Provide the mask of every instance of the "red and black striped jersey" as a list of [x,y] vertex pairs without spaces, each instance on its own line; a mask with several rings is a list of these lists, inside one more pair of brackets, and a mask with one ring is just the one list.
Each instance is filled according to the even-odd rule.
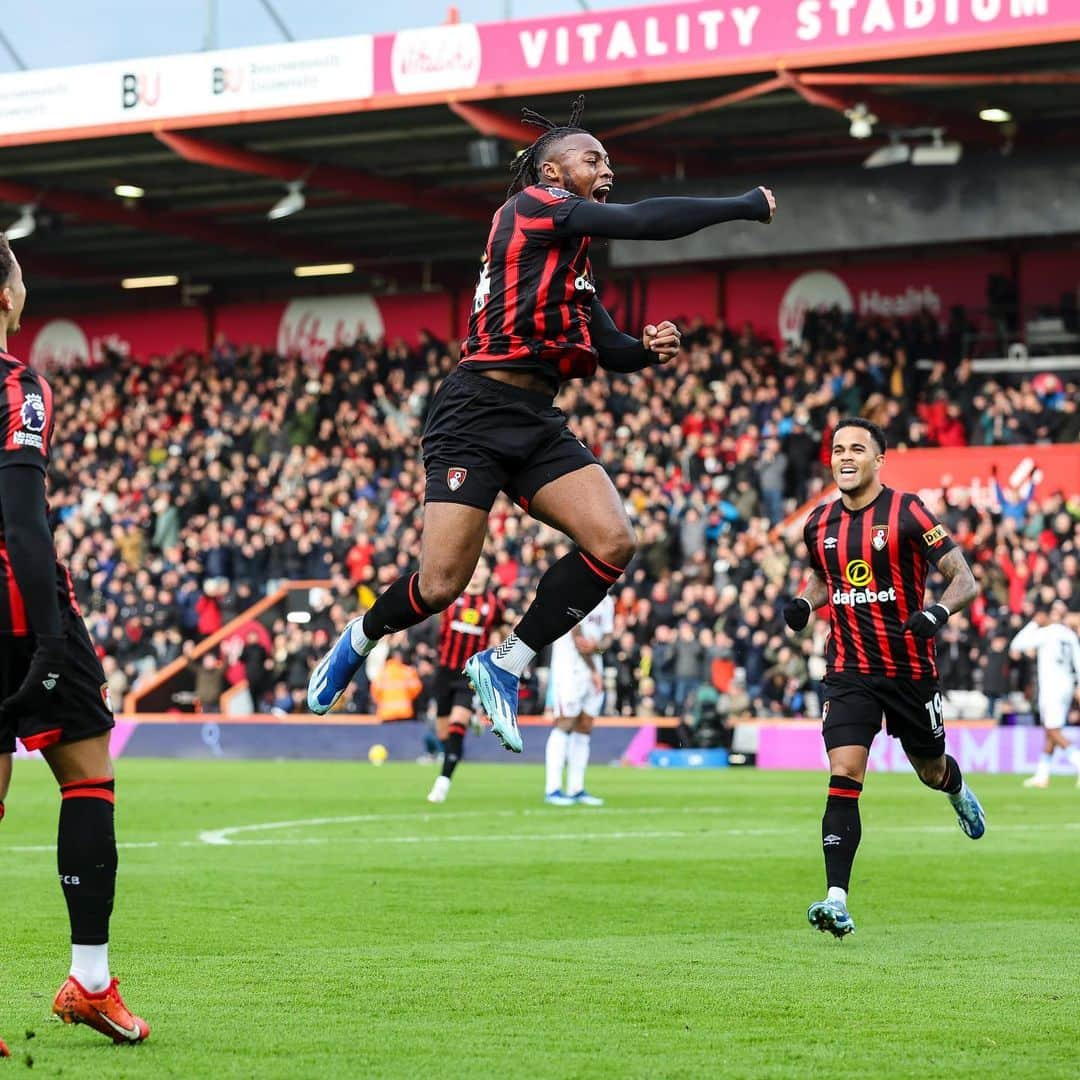
[[439,641],[439,665],[459,673],[470,657],[488,647],[492,631],[503,621],[504,607],[493,590],[489,590],[475,595],[463,594],[448,608],[444,611],[441,619]]
[[846,510],[841,499],[815,508],[805,524],[804,537],[812,566],[823,575],[829,588],[828,609],[831,629],[826,658],[828,671],[923,679],[936,678],[934,643],[901,630],[909,615],[923,608],[927,570],[957,545],[918,496],[884,487],[874,501],[858,511]]
[[588,255],[589,238],[565,236],[561,229],[573,208],[583,199],[555,186],[533,185],[512,196],[494,215],[461,359],[462,366],[475,369],[498,368],[536,371],[556,381],[594,375],[599,360],[589,332],[592,303],[596,291]]
[[[46,473],[54,422],[52,390],[46,379],[13,356],[0,349],[0,468],[18,465],[35,467]],[[6,544],[3,518],[5,514],[18,513],[19,507],[0,507],[0,634],[24,636],[31,632],[25,604],[15,578]],[[56,581],[62,609],[66,605],[79,612],[71,580],[66,567],[56,562]]]

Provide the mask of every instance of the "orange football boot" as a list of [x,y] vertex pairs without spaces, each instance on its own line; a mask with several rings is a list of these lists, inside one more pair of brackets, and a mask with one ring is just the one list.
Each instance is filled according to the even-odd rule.
[[69,976],[58,992],[53,1004],[53,1012],[68,1024],[86,1024],[119,1044],[140,1042],[148,1038],[150,1031],[148,1024],[141,1018],[133,1015],[125,1005],[117,989],[119,980],[114,977],[105,991],[90,993],[73,977]]
[[0,1057],[10,1057],[10,1051],[7,1046],[1,1038],[0,1040]]

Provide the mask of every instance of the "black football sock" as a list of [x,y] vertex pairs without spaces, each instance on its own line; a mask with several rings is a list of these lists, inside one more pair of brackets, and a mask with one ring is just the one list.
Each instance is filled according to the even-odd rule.
[[364,616],[362,624],[363,633],[371,641],[377,640],[386,634],[404,630],[416,625],[436,613],[436,609],[428,605],[420,594],[418,572],[409,576],[397,579],[379,596],[371,608]]
[[577,547],[550,567],[540,580],[534,600],[513,632],[532,652],[537,652],[569,631],[597,606],[623,573],[624,568],[616,567]]
[[61,785],[62,802],[59,819],[57,850],[58,872],[68,908],[72,945],[103,945],[108,942],[110,917],[113,909],[117,868],[117,852],[114,825],[114,780],[105,778],[76,781]]
[[822,822],[822,839],[828,887],[848,890],[852,866],[861,837],[861,824],[858,801],[863,784],[843,776],[830,776],[826,807]]
[[945,770],[940,784],[928,784],[933,790],[940,790],[950,796],[955,796],[959,794],[963,786],[963,776],[959,765],[951,755],[945,754]]
[[447,737],[444,741],[443,750],[442,776],[450,780],[463,754],[463,748],[465,729],[463,725],[454,723],[449,726]]

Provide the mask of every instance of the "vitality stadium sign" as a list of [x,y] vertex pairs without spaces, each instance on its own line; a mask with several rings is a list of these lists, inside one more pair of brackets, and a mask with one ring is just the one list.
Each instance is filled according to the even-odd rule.
[[366,35],[0,75],[0,145],[108,135],[159,128],[246,122],[446,101],[448,93],[463,100],[618,86],[637,81],[674,82],[739,73],[1071,41],[1080,37],[1080,4],[1075,0],[767,0],[675,0],[669,3],[486,24],[458,23],[378,35]]

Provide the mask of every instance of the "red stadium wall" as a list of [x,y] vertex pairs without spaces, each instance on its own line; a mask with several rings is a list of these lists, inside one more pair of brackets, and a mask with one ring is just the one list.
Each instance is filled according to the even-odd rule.
[[290,351],[294,349],[313,359],[320,359],[333,345],[353,342],[359,334],[416,344],[423,330],[445,339],[453,326],[450,295],[445,293],[421,293],[372,297],[364,294],[300,297],[290,301],[271,301],[223,306],[211,312],[200,308],[167,308],[86,315],[53,319],[26,318],[11,347],[37,367],[50,370],[80,362],[100,363],[106,348],[141,359],[188,350],[205,351],[217,333],[240,345],[255,344]]
[[807,309],[836,305],[861,315],[907,316],[925,307],[946,323],[951,306],[961,303],[970,309],[985,308],[987,275],[1009,272],[1008,259],[1003,255],[988,255],[977,259],[961,258],[836,266],[823,259],[820,268],[812,266],[793,270],[739,270],[726,275],[725,314],[730,323],[740,327],[749,320],[757,334],[772,338],[797,332]]
[[701,317],[707,322],[714,322],[720,315],[721,274],[716,271],[703,270],[677,274],[658,274],[648,278],[645,288],[644,314],[647,320],[654,323],[666,319],[673,319]]
[[969,494],[977,507],[993,507],[997,503],[993,474],[996,467],[1001,486],[1022,489],[1032,480],[1036,481],[1035,494],[1038,499],[1060,491],[1071,497],[1080,492],[1080,447],[1057,444],[1042,446],[1006,446],[914,449],[890,452],[887,456],[884,477],[889,486],[897,489],[916,492],[929,499],[947,488],[953,497],[962,492]]
[[158,354],[170,354],[180,350],[204,350],[207,343],[206,316],[202,310],[194,308],[164,308],[153,310],[101,313],[54,319],[24,318],[20,332],[10,343],[12,349],[36,367],[45,370],[68,367],[76,363],[100,363],[106,349],[141,359]]
[[[63,366],[78,357],[99,360],[106,346],[139,359],[186,349],[205,350],[214,334],[224,334],[231,342],[300,351],[316,361],[336,344],[348,343],[361,335],[416,344],[424,330],[445,341],[464,334],[468,297],[433,292],[389,295],[344,294],[227,305],[214,309],[171,307],[50,319],[27,318],[13,347],[32,362],[43,367]],[[614,285],[604,294],[620,321],[704,317],[709,323],[722,316],[735,328],[749,322],[759,335],[769,338],[796,332],[807,309],[836,304],[862,315],[905,316],[927,307],[944,324],[953,305],[963,304],[971,313],[986,307],[987,276],[1011,273],[1010,258],[1004,254],[986,254],[975,257],[832,265],[828,260],[791,269],[692,270],[648,273],[635,287],[634,317],[624,320],[624,296]],[[1080,250],[1031,251],[1018,257],[1019,293],[1025,312],[1037,304],[1059,305],[1063,293],[1075,293],[1080,286]]]

